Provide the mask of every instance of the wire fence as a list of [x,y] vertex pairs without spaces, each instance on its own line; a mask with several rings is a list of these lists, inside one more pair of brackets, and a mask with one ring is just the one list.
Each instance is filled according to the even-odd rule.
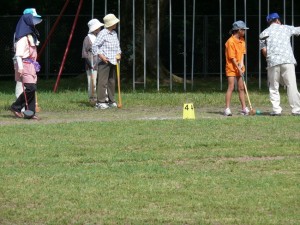
[[[220,74],[220,63],[225,67],[225,58],[221,63],[219,56],[220,47],[219,24],[219,15],[211,16],[196,15],[195,26],[194,71],[195,77],[206,77]],[[40,63],[42,67],[41,71],[39,75],[48,78],[57,76],[73,23],[75,15],[66,15],[63,16],[51,38],[40,59]],[[14,74],[12,61],[13,53],[12,49],[13,43],[13,35],[19,16],[0,16],[0,25],[2,32],[0,32],[0,56],[1,64],[0,77],[13,77]],[[73,38],[63,70],[62,76],[74,75],[84,73],[84,64],[81,58],[82,42],[88,31],[87,22],[91,19],[90,16],[80,16],[78,20]],[[257,27],[259,22],[257,15],[248,15],[247,24],[250,28],[247,32],[247,50],[248,62],[247,69],[250,76],[255,76],[258,74],[259,50],[258,37],[259,35]],[[183,65],[184,46],[183,37],[183,16],[174,16],[172,34],[173,38],[172,43],[173,47],[172,51],[173,73],[178,75],[182,75],[184,70]],[[160,50],[161,59],[168,69],[169,61],[169,42],[169,26],[163,26],[161,31],[160,42],[162,47]],[[186,49],[187,63],[187,75],[191,70],[192,44],[192,34],[193,18],[189,14],[187,17],[187,43]],[[43,17],[43,22],[37,26],[41,36],[41,44],[45,40],[58,15],[48,15]],[[224,31],[222,35],[223,47],[229,36],[228,32],[234,19],[232,15],[226,15],[222,17],[222,30]],[[132,47],[132,43],[123,43],[122,40],[123,29],[133,29],[126,27],[120,27],[121,33],[121,49],[129,55],[122,56],[129,58],[133,56]],[[298,38],[295,38],[294,45],[295,59],[299,59],[300,46]],[[142,34],[136,34],[136,41],[142,43],[144,38]],[[262,69],[266,66],[265,60],[262,56]],[[103,15],[95,15],[95,18],[103,18]],[[266,74],[265,68],[261,70],[262,74]],[[243,15],[237,15],[237,18],[243,18]],[[164,19],[168,21],[167,14]],[[287,15],[287,20],[290,20],[289,15]],[[295,20],[300,17],[295,15]],[[299,74],[299,68],[295,69]]]

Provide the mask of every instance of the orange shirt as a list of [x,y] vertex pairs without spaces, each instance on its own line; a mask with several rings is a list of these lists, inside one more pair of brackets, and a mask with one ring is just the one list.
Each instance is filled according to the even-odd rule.
[[[236,59],[237,63],[241,63],[242,58],[243,60],[243,55],[246,54],[246,48],[244,38],[237,39],[232,35],[227,41],[225,44],[225,48],[226,66],[226,76],[239,76],[239,72],[237,68],[232,61],[233,58]],[[245,70],[244,66],[242,69],[243,73]]]

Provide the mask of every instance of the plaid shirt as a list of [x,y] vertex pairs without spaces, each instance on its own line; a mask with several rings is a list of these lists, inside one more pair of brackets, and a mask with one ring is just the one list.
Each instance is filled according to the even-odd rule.
[[117,64],[116,55],[121,53],[120,45],[117,34],[115,30],[112,30],[111,33],[108,29],[105,29],[101,30],[92,46],[92,54],[97,55],[101,54],[107,57],[108,58],[110,63],[114,65],[116,65]]
[[296,64],[296,62],[291,45],[291,41],[290,40],[291,36],[300,34],[300,27],[297,27],[285,25],[281,25],[273,23],[266,29],[260,34],[260,39],[265,39],[260,41],[260,49],[267,48],[267,56],[266,61],[267,59],[268,68],[278,65],[283,64]]

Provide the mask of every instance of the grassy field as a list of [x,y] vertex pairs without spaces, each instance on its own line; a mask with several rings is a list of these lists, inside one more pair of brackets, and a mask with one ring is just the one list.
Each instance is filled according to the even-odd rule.
[[[8,107],[14,99],[12,82],[2,82],[0,115],[1,119],[0,166],[0,224],[174,224],[300,224],[300,188],[299,178],[300,164],[300,132],[299,127],[300,117],[291,116],[283,89],[282,101],[285,111],[282,117],[269,117],[270,105],[266,90],[258,91],[250,86],[249,90],[253,105],[263,111],[264,115],[244,117],[238,114],[239,106],[237,94],[233,96],[234,115],[229,119],[221,115],[224,105],[225,92],[207,88],[197,91],[186,93],[178,91],[145,92],[141,90],[133,92],[128,89],[123,92],[123,108],[98,111],[88,105],[84,85],[70,86],[68,81],[62,81],[62,87],[58,93],[52,94],[49,81],[41,81],[38,101],[42,109],[40,122],[13,118],[8,111]],[[196,114],[196,120],[182,120],[182,109],[185,102],[193,102]]]

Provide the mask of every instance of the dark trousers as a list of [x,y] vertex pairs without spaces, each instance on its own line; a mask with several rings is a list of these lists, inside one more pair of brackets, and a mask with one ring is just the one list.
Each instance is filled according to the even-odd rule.
[[[37,88],[35,83],[26,83],[24,85],[25,87],[25,91],[27,99],[28,105],[28,110],[35,112],[35,93]],[[21,112],[22,109],[24,106],[27,111],[24,92],[23,92],[11,106],[11,107],[14,111]]]
[[115,94],[115,68],[116,66],[110,63],[105,63],[101,62],[98,66],[98,73],[97,92],[97,102],[104,103],[106,98],[106,90],[107,88],[108,99],[109,97],[109,102],[115,102],[114,96]]

